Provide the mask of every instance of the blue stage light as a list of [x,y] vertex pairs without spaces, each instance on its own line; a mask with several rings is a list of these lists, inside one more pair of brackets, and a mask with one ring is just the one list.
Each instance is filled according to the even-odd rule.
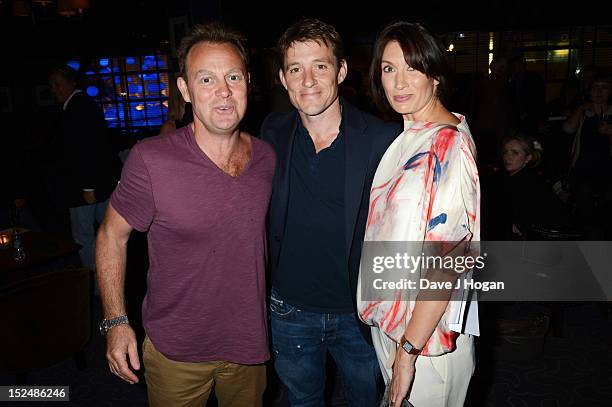
[[94,97],[98,95],[99,91],[97,87],[92,85],[93,86],[88,86],[86,90],[87,94],[91,97]]
[[78,71],[80,68],[80,63],[76,60],[72,60],[67,62],[67,65],[74,69],[76,71]]

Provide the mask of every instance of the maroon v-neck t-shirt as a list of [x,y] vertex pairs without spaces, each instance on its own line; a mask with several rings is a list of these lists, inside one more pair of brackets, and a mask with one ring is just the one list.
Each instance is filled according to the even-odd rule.
[[143,319],[145,330],[155,348],[171,360],[190,362],[219,360],[243,364],[260,364],[269,358],[265,293],[265,261],[266,251],[265,218],[269,202],[276,159],[272,148],[264,142],[252,137],[252,160],[238,177],[232,177],[215,165],[197,145],[191,124],[170,134],[151,138],[138,143],[132,150],[124,166],[120,183],[111,197],[112,206],[137,231],[148,232],[149,266],[147,281],[148,287],[143,306]]

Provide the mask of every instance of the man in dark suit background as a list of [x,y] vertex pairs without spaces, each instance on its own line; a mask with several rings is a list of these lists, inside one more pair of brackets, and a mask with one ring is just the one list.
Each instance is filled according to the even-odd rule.
[[73,240],[82,247],[79,253],[84,266],[94,270],[95,225],[101,223],[108,203],[108,199],[119,178],[120,165],[117,155],[112,153],[102,110],[94,101],[77,87],[77,72],[67,65],[54,70],[49,77],[50,89],[61,108],[59,130],[50,152],[53,158],[55,174],[54,193],[65,208],[69,208]]
[[338,85],[345,79],[347,72],[340,36],[332,26],[315,19],[304,19],[288,28],[278,42],[281,60],[280,79],[295,110],[284,114],[272,113],[262,125],[262,137],[274,147],[278,158],[269,215],[269,249],[272,277],[271,318],[272,338],[276,372],[288,388],[291,406],[324,405],[325,361],[328,350],[334,359],[342,375],[346,396],[351,406],[377,406],[378,396],[377,383],[380,373],[368,328],[358,321],[355,298],[362,244],[368,210],[369,191],[376,168],[384,152],[401,130],[399,125],[389,124],[359,110],[338,96]]

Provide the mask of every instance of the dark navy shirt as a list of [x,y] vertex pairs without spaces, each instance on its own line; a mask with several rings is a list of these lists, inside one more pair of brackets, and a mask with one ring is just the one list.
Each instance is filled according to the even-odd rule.
[[348,275],[345,241],[345,207],[344,203],[345,183],[345,140],[341,125],[339,134],[330,146],[316,153],[314,144],[309,134],[300,121],[296,130],[291,159],[288,211],[285,231],[277,271],[274,277],[273,285],[285,301],[307,311],[326,313],[348,313],[353,311]]

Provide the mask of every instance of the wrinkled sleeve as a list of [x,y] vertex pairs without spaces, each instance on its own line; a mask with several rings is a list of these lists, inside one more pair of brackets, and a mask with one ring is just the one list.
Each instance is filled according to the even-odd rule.
[[137,144],[131,151],[125,163],[123,168],[120,182],[111,197],[111,203],[114,209],[135,229],[143,233],[148,230],[153,220],[155,212],[155,208],[151,178],[145,162]]
[[452,128],[446,128],[439,131],[433,146],[433,158],[429,164],[434,177],[429,191],[429,202],[426,220],[425,241],[456,242],[464,240],[470,241],[475,237],[479,237],[479,226],[477,222],[479,215],[479,188],[478,175],[475,162],[475,150],[471,138]]

